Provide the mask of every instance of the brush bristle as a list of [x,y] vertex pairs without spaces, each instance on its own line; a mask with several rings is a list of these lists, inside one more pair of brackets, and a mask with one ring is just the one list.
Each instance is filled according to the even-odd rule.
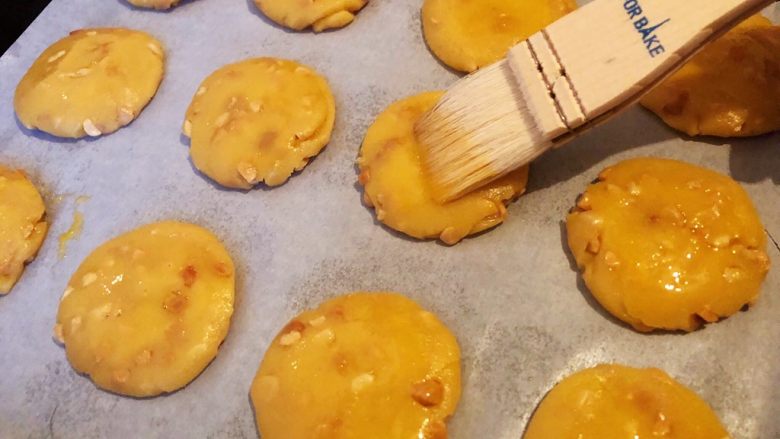
[[510,67],[506,61],[501,61],[466,77],[448,90],[434,108],[417,122],[415,132],[423,150],[422,156],[435,197],[440,202],[452,200],[482,186],[531,161],[549,147],[527,106]]

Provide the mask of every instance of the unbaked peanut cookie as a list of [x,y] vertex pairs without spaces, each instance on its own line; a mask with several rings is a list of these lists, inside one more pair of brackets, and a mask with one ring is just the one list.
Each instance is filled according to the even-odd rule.
[[640,369],[613,364],[598,366],[578,372],[562,380],[546,395],[532,417],[523,439],[625,439],[648,438],[681,439],[729,439],[729,435],[710,406],[694,392],[681,384],[662,371],[654,368]]
[[759,135],[780,129],[780,35],[780,26],[775,26],[765,17],[758,15],[747,20],[707,47],[686,65],[643,98],[641,103],[660,117],[668,125],[691,136],[704,135],[723,137],[743,137]]
[[48,225],[44,218],[45,214],[45,207],[41,196],[35,187],[27,178],[22,171],[10,169],[0,164],[0,295],[7,294],[22,275],[25,265],[34,258],[43,242],[47,231]]
[[447,244],[456,244],[465,237],[491,228],[503,222],[507,216],[506,204],[525,192],[528,175],[528,167],[524,167],[510,174],[458,199],[442,204],[434,200],[424,172],[420,154],[420,147],[414,135],[414,124],[419,117],[432,108],[441,96],[442,92],[429,92],[401,100],[391,105],[379,116],[367,132],[358,161],[360,172],[359,182],[364,186],[364,203],[375,208],[377,219],[389,227],[418,239],[437,238]]
[[504,57],[509,49],[578,7],[575,0],[425,0],[422,9],[422,20],[425,39],[432,52],[444,63],[454,69],[466,72],[472,72],[495,62]]
[[207,77],[197,91],[187,111],[182,133],[191,138],[191,157],[196,168],[223,186],[239,189],[248,189],[262,182],[270,186],[278,186],[287,181],[293,172],[303,170],[310,158],[317,155],[330,140],[335,118],[335,102],[327,81],[312,69],[292,61],[268,58],[255,58],[224,66]]
[[33,64],[17,86],[14,99],[14,108],[21,123],[29,129],[37,129],[59,137],[76,138],[112,133],[135,119],[156,93],[164,73],[164,53],[160,42],[143,32],[120,28],[97,28],[74,31],[45,50]]
[[611,314],[640,331],[659,329],[692,331],[705,322],[715,322],[755,302],[769,267],[764,229],[751,201],[740,185],[727,176],[685,163],[666,159],[641,158],[623,161],[603,171],[596,182],[588,187],[567,219],[568,244],[592,294]]
[[310,27],[316,32],[344,27],[353,21],[356,13],[366,5],[368,0],[254,0],[257,7],[269,18],[278,24],[296,30],[303,30]]
[[148,8],[160,10],[170,9],[178,4],[180,0],[126,0],[132,5],[138,7],[144,8]]
[[90,376],[97,386],[124,395],[147,397],[177,390],[190,382],[212,361],[228,331],[234,303],[234,265],[227,251],[212,233],[195,225],[177,222],[161,222],[144,226],[114,238],[96,249],[82,263],[70,280],[60,302],[54,334],[65,346],[68,359],[75,370]]
[[260,434],[265,439],[389,439],[394,438],[447,439],[446,421],[454,412],[460,397],[460,351],[455,337],[433,314],[422,309],[414,302],[397,293],[367,293],[361,292],[338,297],[323,303],[316,309],[304,312],[290,321],[274,339],[264,356],[251,387],[251,397]]

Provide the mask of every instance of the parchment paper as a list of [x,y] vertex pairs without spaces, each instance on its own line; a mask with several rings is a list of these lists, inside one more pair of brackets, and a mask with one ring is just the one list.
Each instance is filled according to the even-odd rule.
[[[532,168],[529,193],[510,206],[507,223],[449,249],[437,243],[412,241],[379,226],[361,202],[354,163],[365,130],[377,114],[392,101],[423,91],[442,88],[458,77],[438,63],[424,46],[419,17],[420,0],[371,1],[349,28],[321,34],[287,32],[265,20],[248,0],[194,0],[166,13],[136,10],[117,0],[55,0],[0,60],[0,162],[24,168],[45,192],[51,229],[42,250],[10,295],[0,298],[0,435],[4,438],[223,438],[257,437],[247,390],[268,343],[290,317],[326,298],[355,290],[392,290],[404,293],[440,316],[458,337],[463,353],[464,396],[451,424],[451,438],[520,439],[529,417],[545,393],[565,374],[602,362],[661,367],[709,401],[736,438],[780,439],[780,267],[772,267],[756,307],[691,334],[641,335],[614,321],[588,296],[565,248],[562,221],[577,196],[603,167],[633,156],[657,156],[681,159],[726,173],[743,183],[758,207],[768,233],[780,239],[780,134],[745,140],[684,139],[642,109],[635,109],[561,150],[543,156]],[[230,249],[238,267],[237,304],[229,335],[214,362],[186,388],[171,395],[143,400],[121,397],[97,389],[88,378],[76,375],[51,335],[60,296],[74,269],[99,243],[140,225],[165,218],[190,221],[212,229]],[[223,64],[254,56],[289,57],[313,66],[329,78],[337,100],[338,116],[332,143],[305,170],[280,188],[240,192],[220,190],[193,170],[188,159],[188,146],[179,133],[186,107],[202,78]],[[15,120],[11,101],[17,82],[41,51],[72,29],[96,26],[122,26],[149,31],[167,47],[167,74],[156,97],[132,125],[104,138],[68,142],[23,129]],[[69,228],[78,195],[91,197],[77,208],[85,213],[85,229],[61,261],[57,256],[57,236]],[[769,253],[776,266],[780,260],[778,249],[770,243]]]

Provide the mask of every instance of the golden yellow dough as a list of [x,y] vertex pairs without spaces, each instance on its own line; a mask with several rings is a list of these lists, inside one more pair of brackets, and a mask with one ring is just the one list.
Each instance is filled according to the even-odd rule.
[[524,439],[631,439],[641,438],[676,439],[726,439],[730,437],[709,405],[695,393],[672,378],[663,371],[654,368],[640,369],[618,365],[600,365],[595,367],[577,372],[558,383],[545,397],[535,412],[527,428]]
[[680,70],[643,98],[642,104],[660,117],[671,127],[692,136],[707,135],[722,137],[745,137],[763,134],[780,129],[780,26],[774,26],[766,17],[754,16],[713,43]]
[[68,359],[75,370],[91,377],[97,386],[124,395],[146,397],[174,391],[188,384],[212,361],[228,331],[234,303],[234,265],[226,250],[213,234],[199,226],[177,222],[161,222],[144,226],[119,236],[100,246],[85,259],[72,277],[61,299],[54,334],[65,346]]
[[369,129],[365,137],[358,162],[361,171],[359,181],[364,187],[364,200],[366,204],[375,208],[378,220],[390,227],[418,239],[437,238],[450,245],[455,244],[465,237],[491,228],[503,222],[507,216],[506,204],[525,192],[528,175],[528,167],[524,167],[461,198],[444,204],[435,202],[427,182],[420,157],[420,147],[414,136],[413,129],[415,121],[433,106],[441,96],[442,92],[429,92],[401,100],[391,105],[380,115]]
[[36,60],[17,86],[14,101],[14,107],[18,118],[25,127],[38,129],[59,137],[77,138],[111,133],[133,121],[155,94],[164,73],[164,52],[159,41],[143,32],[119,28],[97,28],[74,31],[45,50]]
[[138,7],[145,8],[149,8],[161,10],[168,9],[178,4],[180,0],[127,0],[130,4]]
[[278,334],[267,351],[252,384],[251,397],[262,439],[381,439],[386,438],[447,439],[446,420],[453,414],[460,397],[460,352],[456,339],[436,317],[405,297],[395,293],[361,293],[338,297],[323,303],[315,310],[306,311],[296,317]]
[[0,164],[0,295],[7,294],[22,275],[25,265],[34,258],[43,242],[49,225],[44,219],[45,213],[45,207],[41,196],[35,187],[21,171],[8,168]]
[[432,52],[443,62],[452,68],[460,71],[471,72],[495,62],[504,57],[508,49],[575,9],[577,5],[575,0],[425,0],[422,9],[422,20],[425,39]]
[[353,21],[357,12],[367,4],[367,0],[254,0],[257,7],[269,18],[278,24],[296,30],[303,30],[310,27],[316,32],[344,27]]
[[292,61],[268,58],[255,58],[222,67],[206,78],[196,93],[187,111],[183,129],[184,134],[191,138],[191,156],[194,164],[202,172],[223,186],[239,189],[248,189],[262,182],[270,186],[280,185],[287,181],[293,172],[303,170],[311,157],[316,156],[330,140],[335,118],[335,103],[327,81],[312,69]]
[[602,171],[597,182],[589,186],[567,219],[568,244],[583,274],[584,280],[594,297],[612,314],[640,331],[659,329],[692,331],[705,322],[715,322],[756,301],[769,267],[764,229],[751,201],[741,186],[727,176],[685,163],[666,159],[642,158],[623,161]]

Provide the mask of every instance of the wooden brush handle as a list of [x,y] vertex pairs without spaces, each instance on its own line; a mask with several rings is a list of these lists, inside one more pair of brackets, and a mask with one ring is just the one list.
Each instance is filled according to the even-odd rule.
[[596,0],[559,20],[511,50],[507,59],[529,104],[535,111],[535,118],[545,138],[551,140],[570,133],[636,101],[660,81],[678,69],[705,45],[775,0]]

